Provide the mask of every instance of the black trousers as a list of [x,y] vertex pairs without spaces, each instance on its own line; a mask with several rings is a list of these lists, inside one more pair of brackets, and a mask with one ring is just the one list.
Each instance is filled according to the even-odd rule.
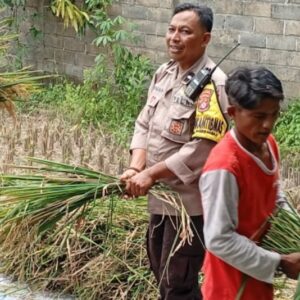
[[151,215],[147,235],[147,250],[151,269],[155,276],[159,286],[160,296],[162,300],[196,300],[203,299],[199,288],[198,277],[200,269],[203,263],[205,251],[204,247],[203,226],[203,216],[198,216],[190,217],[193,223],[192,228],[194,235],[191,246],[187,243],[177,251],[174,255],[170,257],[170,253],[174,247],[174,243],[178,245],[178,229],[180,222],[179,217],[173,216]]

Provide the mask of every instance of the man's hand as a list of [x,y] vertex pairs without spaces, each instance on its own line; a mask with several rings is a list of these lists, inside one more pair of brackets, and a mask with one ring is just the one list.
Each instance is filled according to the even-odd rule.
[[282,270],[287,276],[288,277],[295,280],[298,278],[300,271],[300,252],[296,252],[298,253],[293,253],[286,255],[281,255],[281,259],[280,266],[282,269]]
[[129,179],[139,173],[135,170],[133,169],[128,169],[123,172],[123,173],[120,177],[120,181],[125,183],[126,184],[125,189],[127,194],[124,195],[124,197],[125,199],[133,197],[132,196],[132,194],[130,194],[130,183]]
[[126,189],[127,194],[124,198],[135,196],[134,194],[131,194],[131,184],[130,179],[139,173],[140,173],[140,171],[144,169],[146,164],[146,150],[137,148],[132,150],[132,155],[130,165],[124,172],[120,177],[120,180],[126,184],[125,191]]
[[167,167],[164,161],[162,161],[148,168],[143,170],[144,171],[133,173],[136,171],[129,168],[121,175],[120,180],[126,182],[126,191],[129,197],[136,197],[146,195],[148,191],[156,181],[162,178],[169,178],[175,176]]
[[120,180],[125,183],[126,181],[137,174],[139,173],[135,170],[131,169],[127,169],[127,171],[126,169],[120,177]]
[[141,196],[146,195],[149,189],[151,188],[155,181],[150,174],[150,173],[147,169],[129,178],[126,182],[126,189],[130,195],[137,196]]

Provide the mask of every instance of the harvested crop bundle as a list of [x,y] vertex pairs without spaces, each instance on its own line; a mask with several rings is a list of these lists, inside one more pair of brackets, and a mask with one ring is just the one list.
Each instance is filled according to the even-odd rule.
[[[148,220],[147,205],[145,198],[126,201],[120,198],[124,193],[124,185],[115,177],[85,168],[72,166],[51,161],[31,158],[32,162],[41,164],[41,167],[25,166],[21,168],[30,170],[32,174],[22,175],[1,175],[2,183],[0,190],[0,251],[1,271],[41,289],[53,289],[74,294],[81,299],[157,299],[157,290],[154,283],[154,279],[148,267],[144,239]],[[180,238],[178,247],[192,238],[190,219],[177,196],[162,185],[156,185],[150,190],[162,201],[166,201],[178,210],[182,221],[179,228]]]
[[[269,230],[263,240],[262,245],[263,248],[282,254],[287,254],[295,252],[300,252],[300,216],[291,206],[291,210],[279,209],[276,215],[271,216],[269,221],[271,225]],[[300,274],[299,274],[297,287],[296,292],[294,298],[296,300],[300,300]]]
[[262,245],[265,249],[271,250],[277,252],[281,254],[288,254],[294,252],[300,252],[300,217],[295,210],[291,208],[291,211],[283,209],[279,209],[276,215],[271,216],[269,221],[271,226],[263,240]]
[[[290,204],[290,210],[279,208],[276,213],[263,223],[261,227],[256,234],[262,235],[261,234],[263,230],[264,232],[266,227],[269,223],[269,228],[266,234],[263,238],[261,245],[265,249],[276,252],[280,254],[287,254],[296,252],[300,252],[300,216]],[[241,285],[235,300],[241,300],[249,277],[245,274],[244,274]],[[299,274],[297,287],[296,292],[294,296],[294,300],[300,300],[300,274]],[[282,284],[280,289],[284,288],[284,283],[283,286]]]

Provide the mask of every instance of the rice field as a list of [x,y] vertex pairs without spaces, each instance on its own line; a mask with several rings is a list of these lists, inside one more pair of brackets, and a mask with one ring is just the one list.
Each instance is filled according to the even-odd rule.
[[113,137],[104,134],[101,130],[90,127],[84,131],[75,126],[71,127],[60,118],[51,117],[47,119],[47,115],[42,113],[34,116],[20,116],[15,124],[8,116],[6,112],[0,112],[2,114],[0,122],[0,146],[2,154],[0,158],[0,173],[16,172],[9,167],[10,164],[22,164],[26,156],[43,158],[71,164],[85,166],[108,173],[116,175],[122,173],[124,166],[128,166],[129,154],[128,149],[124,149],[114,142]]
[[[157,299],[157,291],[153,277],[149,270],[144,241],[147,223],[146,201],[142,198],[136,201],[119,201],[114,197],[101,202],[96,202],[77,213],[76,222],[68,223],[68,218],[62,219],[52,231],[43,235],[38,235],[38,226],[30,226],[26,220],[19,222],[14,226],[9,227],[9,238],[4,239],[7,233],[0,232],[0,270],[22,282],[26,282],[40,290],[55,290],[62,294],[66,293],[76,295],[78,299],[97,299],[152,300]],[[0,122],[0,146],[1,150],[0,173],[20,174],[25,171],[11,166],[16,165],[32,164],[25,157],[36,157],[88,168],[117,176],[128,165],[129,157],[128,150],[115,143],[112,137],[93,127],[83,130],[76,126],[71,127],[58,117],[41,113],[37,115],[20,116],[15,124],[6,114],[2,115]],[[300,204],[300,175],[299,166],[300,158],[293,156],[282,162],[283,186],[288,192],[296,208]],[[279,278],[277,282],[276,299],[281,300],[293,299],[296,282]],[[6,212],[2,207],[1,215]]]
[[[37,227],[29,226],[25,221],[14,228],[10,228],[9,239],[1,241],[0,260],[4,263],[0,266],[0,270],[21,282],[26,282],[40,290],[54,290],[62,294],[74,294],[80,299],[157,299],[157,292],[153,277],[149,270],[146,255],[144,239],[148,217],[145,198],[135,202],[118,201],[114,198],[95,203],[86,209],[85,214],[74,224],[66,224],[64,220],[57,225],[56,230],[40,238],[37,233]],[[91,127],[84,131],[80,130],[76,127],[71,128],[62,120],[57,118],[49,119],[44,115],[34,116],[22,116],[15,125],[6,115],[1,118],[0,125],[0,144],[2,155],[0,159],[0,169],[1,173],[19,174],[22,170],[10,166],[28,164],[26,157],[38,157],[78,166],[82,166],[116,175],[121,174],[129,159],[128,150],[117,145],[110,136],[105,135],[100,130],[96,130]],[[11,240],[17,241],[11,244]]]

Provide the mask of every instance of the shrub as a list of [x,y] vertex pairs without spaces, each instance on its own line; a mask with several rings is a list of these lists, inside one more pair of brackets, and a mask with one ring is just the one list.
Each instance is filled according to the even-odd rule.
[[296,151],[297,153],[300,148],[300,102],[299,98],[294,100],[290,100],[287,107],[283,112],[278,121],[275,127],[274,133],[280,145],[281,149],[283,153]]
[[50,84],[46,90],[32,97],[31,101],[21,108],[31,112],[41,108],[46,109],[50,112],[54,110],[63,115],[64,119],[74,124],[86,127],[91,124],[95,126],[100,126],[112,134],[118,142],[125,144],[128,142],[133,129],[134,122],[143,104],[143,100],[146,96],[146,92],[145,88],[152,70],[149,60],[139,55],[135,55],[125,48],[115,48],[116,50],[114,65],[113,68],[105,56],[100,56],[95,66],[85,72],[84,80],[83,84],[76,85],[76,84],[66,80],[55,84]]

